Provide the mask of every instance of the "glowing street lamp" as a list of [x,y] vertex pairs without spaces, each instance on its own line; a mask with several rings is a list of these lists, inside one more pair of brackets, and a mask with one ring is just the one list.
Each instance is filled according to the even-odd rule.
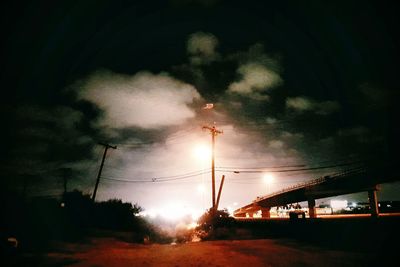
[[206,190],[205,186],[202,184],[201,184],[197,186],[197,192],[201,194],[204,194]]
[[275,179],[273,175],[268,173],[264,175],[263,178],[264,181],[266,185],[267,191],[267,195],[269,192],[269,187],[272,182],[273,184],[274,179]]
[[204,145],[199,145],[195,147],[194,151],[194,155],[200,160],[208,160],[211,156],[211,151],[209,147]]

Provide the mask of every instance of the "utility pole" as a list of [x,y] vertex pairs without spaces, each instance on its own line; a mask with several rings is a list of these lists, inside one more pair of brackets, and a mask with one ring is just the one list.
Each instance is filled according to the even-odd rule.
[[222,179],[221,180],[219,189],[217,199],[215,210],[218,210],[219,203],[222,190],[224,182],[225,176],[226,175],[222,175]]
[[205,130],[209,130],[211,134],[212,138],[212,157],[211,161],[212,177],[212,209],[214,212],[216,202],[215,199],[215,136],[224,132],[217,130],[215,126],[210,127],[208,126],[203,126],[202,129]]
[[92,200],[94,203],[96,195],[98,186],[99,184],[100,179],[102,170],[104,165],[104,163],[108,149],[110,148],[114,149],[118,149],[117,148],[116,146],[112,146],[108,144],[100,143],[99,144],[105,147],[104,152],[98,174],[94,190],[92,197]]
[[72,172],[70,168],[61,168],[60,171],[61,171],[61,175],[63,179],[63,194],[65,195],[67,192],[67,185],[68,181],[71,177]]

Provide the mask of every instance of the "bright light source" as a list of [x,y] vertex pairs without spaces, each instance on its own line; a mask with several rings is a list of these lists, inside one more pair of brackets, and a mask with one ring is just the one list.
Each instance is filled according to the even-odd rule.
[[227,206],[228,213],[232,216],[233,214],[234,210],[231,206]]
[[197,145],[194,150],[194,154],[198,159],[203,160],[210,159],[211,155],[211,148],[210,150],[209,146],[203,145]]
[[205,193],[206,189],[204,185],[202,184],[201,184],[197,186],[197,189],[198,193],[202,193],[201,194]]
[[156,210],[152,209],[148,210],[146,210],[139,213],[140,216],[149,217],[153,219],[158,215]]
[[264,182],[268,184],[272,183],[274,180],[274,176],[272,174],[268,174],[268,173],[264,175],[263,178]]
[[192,220],[196,221],[203,215],[204,211],[202,210],[191,210],[191,216]]
[[180,219],[186,214],[185,209],[183,206],[176,203],[172,203],[168,205],[163,209],[162,210],[162,216],[166,219],[171,220],[173,220],[171,221]]
[[190,230],[195,228],[199,225],[195,222],[191,222],[193,223],[190,223],[186,226],[188,230]]
[[348,204],[347,200],[331,200],[331,207],[334,209],[344,209],[346,208]]
[[197,219],[205,212],[201,210],[196,210],[175,202],[176,203],[170,203],[161,207],[157,209],[153,209],[146,212],[143,212],[142,215],[149,216],[153,218],[156,216],[160,216],[166,220],[175,222],[188,217],[190,218],[191,217],[193,221],[197,221]]

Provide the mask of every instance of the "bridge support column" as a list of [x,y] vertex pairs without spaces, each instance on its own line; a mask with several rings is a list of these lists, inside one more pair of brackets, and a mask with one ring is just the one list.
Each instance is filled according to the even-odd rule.
[[379,216],[378,203],[377,198],[376,191],[374,188],[373,190],[369,190],[368,193],[369,203],[371,212],[371,216],[373,217],[377,217]]
[[309,217],[312,218],[316,218],[316,211],[315,207],[316,203],[315,204],[315,199],[309,199],[308,201]]
[[270,208],[264,208],[264,206],[261,210],[262,216],[262,218],[270,218],[270,209],[272,208],[268,207]]

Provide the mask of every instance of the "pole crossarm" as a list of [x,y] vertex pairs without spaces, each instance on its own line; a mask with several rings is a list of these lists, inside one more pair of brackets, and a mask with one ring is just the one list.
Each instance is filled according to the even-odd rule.
[[99,142],[98,144],[103,146],[106,147],[114,149],[117,149],[117,146],[113,146],[109,144],[104,144],[106,143]]
[[223,131],[219,130],[217,130],[215,126],[209,127],[211,126],[203,126],[202,129],[204,130],[208,130],[214,135],[223,134]]

